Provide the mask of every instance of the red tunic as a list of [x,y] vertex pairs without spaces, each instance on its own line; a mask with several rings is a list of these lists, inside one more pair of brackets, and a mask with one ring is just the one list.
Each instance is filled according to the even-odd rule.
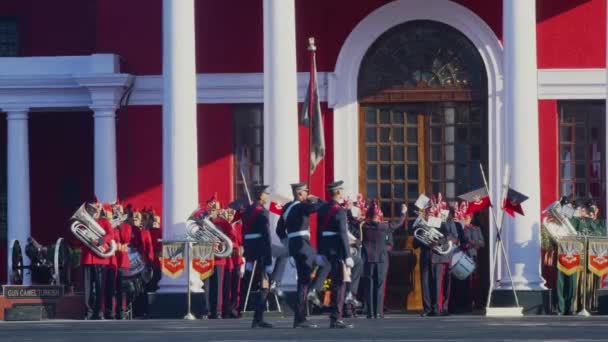
[[243,257],[239,251],[243,245],[242,228],[242,223],[240,220],[232,224],[232,228],[235,238],[233,241],[233,246],[234,250],[232,256],[232,263],[235,268],[245,263],[245,261]]
[[[103,258],[98,256],[87,246],[83,245],[81,252],[81,265],[106,265],[110,264],[110,258]],[[114,238],[113,229],[109,220],[105,219],[97,219],[97,221],[101,227],[105,230],[106,233],[103,237],[103,242],[109,244]]]
[[136,240],[135,245],[137,249],[144,259],[145,259],[146,263],[152,263],[154,260],[154,248],[152,243],[152,239],[150,233],[150,231],[146,229],[142,229],[136,226],[133,230],[134,236]]
[[[122,223],[119,228],[115,228],[115,234],[118,238],[118,242],[121,244],[125,244],[129,245],[131,243],[132,233],[132,226],[126,223]],[[130,269],[130,262],[128,252],[122,251],[117,251],[116,255],[117,257],[117,263],[119,268],[126,269]]]
[[[213,222],[231,241],[235,242],[234,234],[231,227],[229,222],[223,219],[219,218],[213,221]],[[231,257],[221,258],[215,257],[215,266],[225,266],[229,269],[233,268],[232,260]]]

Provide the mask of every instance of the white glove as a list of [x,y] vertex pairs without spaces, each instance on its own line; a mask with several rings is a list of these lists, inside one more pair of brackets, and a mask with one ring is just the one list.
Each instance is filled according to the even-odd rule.
[[407,213],[408,209],[406,204],[402,204],[401,210],[401,214],[404,215]]
[[251,262],[246,262],[245,266],[245,270],[249,272],[251,272],[253,269],[253,263]]
[[348,257],[345,261],[345,265],[350,268],[354,267],[354,260],[350,257]]
[[239,278],[243,278],[245,271],[245,266],[246,268],[245,264],[241,264],[239,268]]
[[273,270],[274,269],[272,265],[269,265],[265,267],[265,272],[268,274],[272,274]]
[[317,254],[315,258],[315,262],[318,266],[323,267],[325,266],[326,262],[326,260],[324,256],[319,254]]

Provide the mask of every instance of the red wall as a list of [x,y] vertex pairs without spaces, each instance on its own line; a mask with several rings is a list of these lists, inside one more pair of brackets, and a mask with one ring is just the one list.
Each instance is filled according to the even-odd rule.
[[559,167],[558,115],[557,100],[540,100],[538,105],[539,111],[539,143],[540,154],[541,208],[544,208],[560,197],[559,182],[559,177],[558,173]]
[[606,0],[537,0],[537,11],[538,23],[537,28],[538,68],[604,68],[606,64]]
[[2,0],[0,4],[0,16],[17,17],[18,21],[20,49],[20,55],[25,56],[79,55],[89,54],[93,53],[95,46],[95,34],[96,0],[59,0],[49,1],[27,0]]
[[30,113],[29,128],[30,160],[31,226],[32,236],[43,244],[51,244],[59,237],[72,238],[67,221],[80,204],[92,196],[93,192],[93,123],[92,112],[76,112],[62,113],[55,112],[51,113]]

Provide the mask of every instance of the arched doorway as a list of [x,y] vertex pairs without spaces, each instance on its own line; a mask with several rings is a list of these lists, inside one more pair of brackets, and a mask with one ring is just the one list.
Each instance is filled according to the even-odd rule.
[[[477,49],[466,36],[451,26],[430,20],[415,20],[398,25],[385,32],[374,42],[363,57],[358,76],[359,128],[359,188],[366,197],[378,199],[386,217],[398,217],[401,203],[408,203],[411,209],[419,193],[433,193],[442,192],[449,201],[455,201],[457,196],[481,186],[480,163],[487,169],[488,157],[488,88],[484,63]],[[395,234],[387,289],[387,307],[393,309],[418,310],[421,305],[416,253],[411,248],[412,239],[403,231]],[[480,256],[482,273],[488,274],[487,249]],[[487,289],[487,277],[483,276],[483,287]],[[488,226],[484,224],[486,239]]]

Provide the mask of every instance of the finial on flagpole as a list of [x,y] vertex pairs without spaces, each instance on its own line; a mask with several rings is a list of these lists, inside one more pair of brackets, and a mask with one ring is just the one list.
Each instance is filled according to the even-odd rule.
[[315,40],[315,38],[313,37],[309,37],[308,42],[309,40],[309,45],[308,50],[311,51],[316,51]]

